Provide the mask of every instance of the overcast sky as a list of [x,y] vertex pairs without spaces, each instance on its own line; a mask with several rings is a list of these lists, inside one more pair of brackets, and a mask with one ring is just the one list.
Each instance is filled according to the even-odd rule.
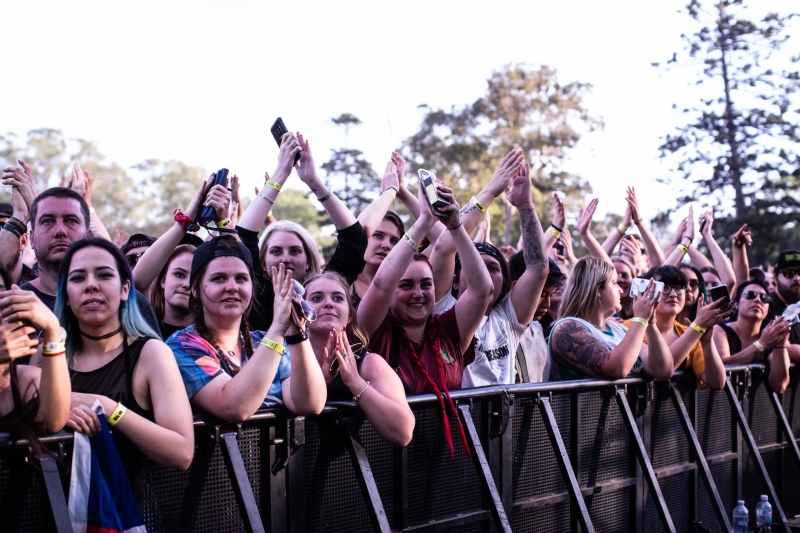
[[[128,166],[148,158],[176,159],[211,170],[224,166],[239,174],[250,188],[277,164],[277,148],[268,129],[277,116],[310,139],[318,166],[344,141],[342,133],[329,119],[349,111],[364,122],[350,132],[349,146],[361,149],[379,172],[392,151],[417,130],[424,112],[417,106],[446,107],[470,103],[482,95],[491,72],[513,62],[556,67],[561,82],[582,81],[595,86],[586,104],[591,113],[605,120],[605,129],[583,136],[567,167],[589,180],[601,200],[598,212],[624,210],[623,191],[627,184],[636,184],[647,218],[670,205],[675,189],[654,182],[669,175],[669,165],[657,159],[660,139],[683,120],[671,104],[688,105],[696,102],[696,65],[668,71],[651,67],[681,48],[680,34],[696,28],[687,15],[678,13],[686,1],[645,2],[632,0],[492,1],[424,1],[383,2],[329,1],[302,2],[235,1],[39,2],[5,2],[2,8],[4,82],[0,91],[0,131],[20,134],[39,127],[61,128],[66,136],[94,140],[109,160]],[[759,0],[759,8],[788,14],[797,4],[788,0]]]

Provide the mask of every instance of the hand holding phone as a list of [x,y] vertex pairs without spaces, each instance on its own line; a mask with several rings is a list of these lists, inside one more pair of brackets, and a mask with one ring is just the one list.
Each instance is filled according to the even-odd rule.
[[[200,226],[208,226],[214,219],[215,211],[212,206],[204,206],[204,205],[208,191],[206,191],[203,196],[200,203],[202,207],[197,221]],[[221,185],[227,187],[227,179],[229,171],[227,168],[223,168],[215,173],[215,178],[212,185],[209,189],[216,185]]]
[[[289,132],[286,126],[281,117],[278,117],[270,129],[271,132],[279,147],[281,146],[282,142],[283,135]],[[301,152],[295,153],[294,165],[298,162],[301,156]]]
[[[646,292],[650,280],[636,277],[631,281],[630,296],[641,295]],[[655,285],[655,290],[654,297],[655,301],[660,301],[660,297],[663,292],[664,286],[664,282],[653,280]]]
[[442,218],[449,218],[448,214],[443,213],[438,209],[445,207],[451,203],[438,194],[435,181],[434,182],[435,175],[429,171],[424,169],[419,169],[418,173],[426,199],[430,207],[433,214]]
[[728,289],[726,285],[718,285],[713,287],[708,291],[709,297],[712,302],[715,302],[721,299],[724,300],[718,305],[717,309],[722,312],[726,311],[730,308],[732,304],[730,298]]

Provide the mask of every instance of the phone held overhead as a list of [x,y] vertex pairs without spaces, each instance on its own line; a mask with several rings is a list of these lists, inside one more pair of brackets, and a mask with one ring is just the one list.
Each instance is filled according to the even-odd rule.
[[440,217],[447,218],[448,216],[438,210],[450,204],[450,202],[438,195],[437,186],[435,179],[435,173],[431,171],[419,168],[418,173],[425,193],[425,197],[430,207],[433,214]]
[[[279,147],[281,146],[282,142],[283,135],[289,132],[286,126],[281,117],[278,117],[271,127],[270,130],[273,136]],[[301,152],[298,152],[295,156],[294,164],[296,164],[299,160],[301,156]]]

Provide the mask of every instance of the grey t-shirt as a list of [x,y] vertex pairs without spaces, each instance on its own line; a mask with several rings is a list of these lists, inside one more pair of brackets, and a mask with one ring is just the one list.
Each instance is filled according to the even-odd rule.
[[541,325],[538,321],[533,321],[521,337],[516,353],[516,383],[533,383],[550,381],[551,361]]

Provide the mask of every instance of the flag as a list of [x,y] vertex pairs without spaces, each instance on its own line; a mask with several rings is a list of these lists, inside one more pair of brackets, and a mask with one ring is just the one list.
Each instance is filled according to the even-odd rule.
[[76,432],[74,436],[74,447],[68,507],[74,533],[147,533],[132,490],[107,424],[103,409],[99,401],[95,401],[93,409],[97,414],[102,428],[92,437]]

